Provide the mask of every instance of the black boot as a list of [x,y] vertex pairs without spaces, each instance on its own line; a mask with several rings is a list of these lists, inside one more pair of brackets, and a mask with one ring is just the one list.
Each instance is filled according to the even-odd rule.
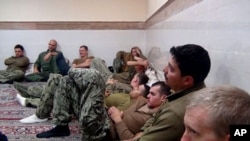
[[63,125],[65,126],[61,125],[57,125],[57,126],[48,131],[43,132],[36,135],[37,138],[43,138],[58,137],[68,136],[70,135],[70,131],[68,125]]

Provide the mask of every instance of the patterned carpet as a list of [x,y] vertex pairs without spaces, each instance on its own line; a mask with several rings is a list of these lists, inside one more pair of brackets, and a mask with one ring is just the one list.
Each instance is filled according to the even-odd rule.
[[[52,120],[47,121],[47,122],[31,124],[24,124],[19,122],[19,120],[25,117],[27,117],[31,115],[35,112],[34,108],[23,107],[19,105],[19,104],[16,100],[16,94],[17,92],[13,86],[14,85],[8,84],[0,84],[0,131],[6,135],[8,137],[9,141],[80,141],[81,139],[81,135],[79,132],[79,128],[77,120],[72,120],[72,121],[69,125],[70,127],[71,135],[67,137],[61,138],[56,138],[40,139],[36,138],[36,134],[51,129],[53,125],[51,121]],[[29,85],[29,82],[28,84],[25,85]]]

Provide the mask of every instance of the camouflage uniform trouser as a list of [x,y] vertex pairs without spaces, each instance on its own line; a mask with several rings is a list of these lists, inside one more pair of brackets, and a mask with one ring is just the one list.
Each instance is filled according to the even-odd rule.
[[[60,88],[60,82],[63,77],[62,75],[58,74],[52,74],[51,72],[49,79],[43,89],[42,94],[41,92],[41,97],[37,106],[36,113],[37,117],[41,118],[41,119],[49,117],[51,112],[53,108],[53,105],[54,97],[58,89],[59,86]],[[35,100],[37,99],[33,99],[33,103]],[[64,77],[69,77],[67,76],[66,76]],[[60,95],[60,93],[57,94]]]
[[103,139],[106,135],[106,131],[110,129],[110,121],[104,106],[104,96],[105,84],[104,80],[101,75],[97,70],[93,69],[69,69],[68,76],[60,77],[59,85],[55,93],[54,105],[53,112],[53,122],[57,125],[67,125],[70,121],[71,115],[69,111],[72,109],[72,111],[76,116],[79,120],[83,137],[89,140],[99,140]]
[[20,70],[0,70],[0,82],[4,83],[8,81],[13,80],[13,81],[16,80],[21,80],[24,76],[24,72]]
[[92,59],[90,67],[92,69],[96,69],[98,72],[99,70],[99,72],[104,79],[104,80],[106,83],[108,79],[111,78],[113,74],[110,72],[107,66],[104,62],[104,61],[99,58],[95,57],[97,58]]
[[123,72],[119,73],[115,73],[113,76],[113,78],[117,80],[117,81],[122,83],[129,84],[133,78],[133,76],[137,73],[135,72]]
[[[26,101],[26,105],[30,105],[34,107],[37,106],[36,115],[40,118],[47,118],[49,117],[53,107],[53,102],[55,90],[54,87],[58,86],[62,76],[58,74],[51,74],[47,83],[44,88],[40,87],[36,87],[33,86],[29,87],[28,91],[31,96],[31,94],[35,95],[36,91],[37,92],[43,93],[42,94],[40,99],[34,98],[27,98]],[[92,60],[90,69],[91,68],[97,70],[104,80],[106,82],[108,78],[112,77],[112,73],[109,71],[107,67],[104,63],[100,58],[96,58]],[[131,90],[132,89],[130,85],[121,83],[118,82],[113,85],[106,85],[105,87],[111,91],[113,92],[111,93],[118,92],[129,93]],[[65,78],[69,76],[64,76]]]
[[[54,91],[49,87],[53,87],[55,86],[59,83],[57,78],[58,74],[53,74],[55,75],[50,75],[49,79],[46,84],[45,87],[34,86],[30,86],[27,90],[28,95],[30,95],[29,98],[26,98],[26,105],[32,106],[33,107],[37,107],[36,114],[39,118],[48,118],[53,107]],[[108,78],[112,77],[112,73],[110,72],[108,68],[103,61],[99,58],[94,58],[91,62],[90,68],[92,68],[98,70],[106,82]],[[40,98],[41,96],[41,100]]]
[[[94,58],[91,62],[90,68],[95,69],[99,72],[104,79],[105,82],[107,82],[107,80],[113,77],[113,73],[111,73],[105,63],[99,58]],[[122,92],[127,93],[129,93],[132,89],[132,88],[130,84],[126,84],[118,82],[117,83],[111,84],[107,84],[106,87],[107,90],[112,91],[112,93]]]
[[40,102],[40,98],[42,94],[43,90],[44,92],[45,86],[30,86],[27,88],[27,92],[28,96],[25,101],[26,105],[32,107],[38,107],[38,106]]
[[37,73],[33,73],[29,74],[26,76],[25,77],[26,81],[33,82],[41,82],[39,81],[46,82],[48,80],[50,72],[41,72]]
[[[21,83],[15,82],[14,81],[14,86],[19,92],[22,96],[26,98],[25,103],[28,107],[37,107],[41,108],[43,107],[39,106],[40,102],[40,98],[43,97],[50,97],[48,98],[43,98],[46,99],[45,102],[48,103],[49,100],[51,101],[50,99],[48,99],[52,97],[53,98],[53,92],[48,92],[48,88],[49,89],[55,85],[52,84],[56,82],[53,79],[56,75],[57,74],[50,74],[51,78],[46,84],[39,84],[30,86],[26,86]],[[45,119],[45,115],[43,114],[42,113],[37,115],[40,117],[44,117]],[[45,109],[50,109],[49,113],[51,112],[52,108],[48,108],[48,106],[46,105]],[[52,105],[53,103],[53,99],[52,99],[52,103],[48,105]],[[43,104],[42,102],[41,105]],[[50,115],[48,114],[47,114],[46,115]]]

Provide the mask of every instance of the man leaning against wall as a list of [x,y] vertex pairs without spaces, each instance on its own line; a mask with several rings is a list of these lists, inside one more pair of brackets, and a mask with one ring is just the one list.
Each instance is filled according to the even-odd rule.
[[[23,106],[32,107],[38,107],[39,104],[42,105],[42,103],[50,103],[51,99],[53,104],[53,93],[49,95],[48,94],[43,102],[40,102],[40,98],[43,94],[44,96],[46,92],[45,88],[47,84],[46,84],[43,86],[42,87],[38,85],[33,86],[29,86],[29,87],[17,82],[14,82],[14,86],[17,91],[18,89],[17,99],[19,103]],[[79,55],[80,57],[73,60],[73,62],[71,66],[73,68],[89,68],[91,63],[91,60],[95,57],[93,56],[89,56],[88,53],[88,46],[84,45],[81,45],[79,48]],[[65,62],[62,58],[60,62],[58,61],[57,63],[60,67],[60,69],[63,74],[67,74],[70,67],[66,64],[63,63]],[[47,108],[49,112],[50,111],[48,107],[50,106],[46,105],[46,110]],[[32,120],[28,120],[28,122],[32,122]],[[49,79],[47,82],[48,83]]]
[[60,71],[60,68],[64,68],[58,65],[60,64],[56,62],[60,62],[64,61],[65,63],[65,59],[62,52],[57,50],[56,51],[57,45],[57,41],[53,39],[49,41],[47,51],[40,53],[34,65],[34,69],[33,73],[28,75],[25,77],[26,81],[34,82],[43,81],[47,81],[49,77],[49,74],[52,73],[62,74],[63,72]]
[[13,81],[20,81],[24,77],[26,69],[28,68],[29,64],[29,60],[24,54],[24,49],[22,45],[18,44],[14,47],[15,55],[16,56],[12,56],[6,59],[5,60],[4,62],[7,67],[6,70],[0,70],[0,83],[13,83]]

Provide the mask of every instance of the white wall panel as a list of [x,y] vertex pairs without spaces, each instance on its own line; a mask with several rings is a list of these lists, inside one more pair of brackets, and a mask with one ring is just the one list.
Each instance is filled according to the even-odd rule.
[[139,46],[144,52],[145,48],[145,31],[141,30],[86,30],[82,31],[78,30],[5,30],[7,31],[2,30],[0,33],[0,60],[2,60],[0,64],[0,69],[5,69],[4,61],[3,60],[11,55],[13,55],[14,51],[13,49],[16,44],[22,44],[25,48],[27,56],[30,58],[31,62],[35,61],[39,53],[46,50],[48,47],[48,43],[50,39],[56,39],[58,42],[58,47],[71,62],[76,58],[79,57],[78,52],[79,47],[84,44],[89,46],[89,50],[90,54],[101,58],[106,61],[107,65],[111,65],[117,51],[121,50],[130,51],[131,47],[135,46]]
[[250,20],[249,16],[250,10],[250,0],[205,0],[190,8],[160,23],[159,23],[147,30],[147,35],[146,40],[147,50],[148,52],[152,46],[157,46],[164,50],[168,51],[170,47],[190,43],[200,44],[208,50],[210,54],[212,62],[212,67],[209,75],[206,81],[208,85],[229,84],[238,86],[250,92],[250,87],[248,86],[250,78],[250,62],[248,61],[250,57],[250,44],[249,40],[250,34]]
[[0,0],[0,21],[106,21],[146,21],[146,1],[144,0],[83,0]]

